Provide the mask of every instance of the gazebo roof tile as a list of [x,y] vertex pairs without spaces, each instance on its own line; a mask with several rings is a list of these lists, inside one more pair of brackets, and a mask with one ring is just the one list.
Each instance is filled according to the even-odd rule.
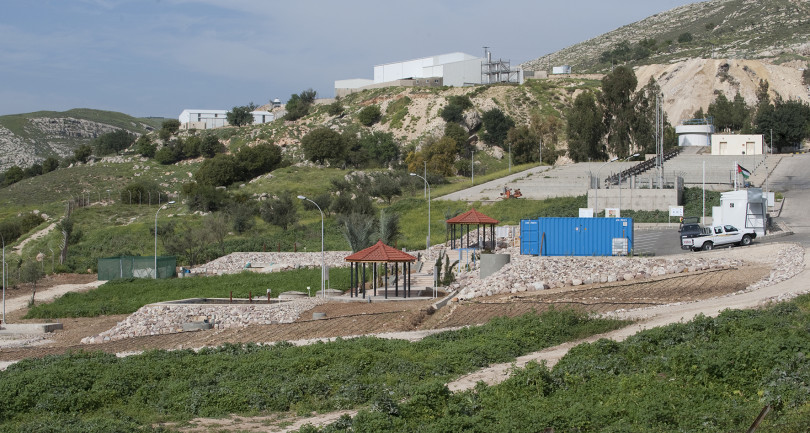
[[471,224],[482,225],[497,224],[500,222],[477,211],[473,207],[473,209],[455,217],[451,218],[446,221],[449,224]]
[[416,257],[386,245],[380,240],[377,244],[346,257],[345,260],[349,262],[416,262]]

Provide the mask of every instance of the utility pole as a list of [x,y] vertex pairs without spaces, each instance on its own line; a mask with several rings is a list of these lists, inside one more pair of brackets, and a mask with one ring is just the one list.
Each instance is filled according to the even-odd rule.
[[474,151],[471,151],[471,184],[474,185]]

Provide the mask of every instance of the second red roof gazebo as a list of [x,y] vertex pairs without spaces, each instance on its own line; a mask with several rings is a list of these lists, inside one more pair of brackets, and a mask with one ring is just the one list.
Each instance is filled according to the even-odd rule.
[[[446,220],[446,223],[450,225],[452,233],[451,238],[451,249],[456,249],[456,226],[460,226],[459,239],[459,248],[464,248],[464,238],[468,239],[466,249],[471,247],[470,237],[468,235],[470,230],[470,226],[476,226],[476,239],[475,245],[480,248],[487,249],[486,239],[487,227],[489,227],[490,235],[491,249],[495,249],[495,226],[500,222],[473,209],[455,217]],[[477,230],[483,226],[484,231]]]
[[366,298],[366,264],[372,264],[371,272],[372,276],[374,295],[377,296],[377,278],[379,271],[378,267],[380,263],[384,264],[384,280],[385,298],[388,298],[388,286],[389,264],[394,264],[393,272],[395,287],[395,296],[398,296],[400,278],[399,277],[399,264],[402,263],[403,289],[403,297],[410,297],[410,264],[416,261],[416,257],[386,245],[380,240],[377,244],[346,257],[345,260],[351,264],[351,278],[350,293],[351,297],[360,296],[359,289],[361,281],[361,263],[362,265],[362,297]]

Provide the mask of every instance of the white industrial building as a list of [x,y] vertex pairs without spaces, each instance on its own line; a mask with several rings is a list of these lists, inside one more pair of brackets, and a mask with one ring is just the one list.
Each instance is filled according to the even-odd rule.
[[[227,118],[228,110],[196,109],[184,109],[179,116],[179,120],[181,124],[181,129],[210,129],[222,127],[228,125]],[[251,111],[253,118],[253,124],[260,124],[267,123],[275,119],[275,115],[269,111]]]
[[335,81],[335,94],[340,97],[360,90],[383,87],[396,86],[451,86],[458,87],[493,82],[523,82],[522,70],[511,70],[508,61],[502,61],[492,62],[490,52],[485,50],[485,57],[479,57],[464,53],[456,52],[411,60],[377,65],[373,69],[374,76],[373,80],[358,78]]

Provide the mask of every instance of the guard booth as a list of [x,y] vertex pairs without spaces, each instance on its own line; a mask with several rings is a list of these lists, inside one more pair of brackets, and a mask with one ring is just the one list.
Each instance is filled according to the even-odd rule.
[[[98,261],[98,279],[103,281],[124,278],[155,278],[155,256],[122,256],[118,257],[100,258]],[[176,256],[157,256],[157,278],[162,279],[176,277]]]
[[634,226],[632,218],[540,218],[533,220],[521,220],[520,253],[524,255],[547,256],[600,256],[627,255],[633,250]]
[[758,237],[765,235],[767,220],[767,197],[761,188],[749,188],[741,190],[725,192],[721,194],[721,206],[712,208],[712,225],[732,225],[738,228],[753,229],[756,233]]

